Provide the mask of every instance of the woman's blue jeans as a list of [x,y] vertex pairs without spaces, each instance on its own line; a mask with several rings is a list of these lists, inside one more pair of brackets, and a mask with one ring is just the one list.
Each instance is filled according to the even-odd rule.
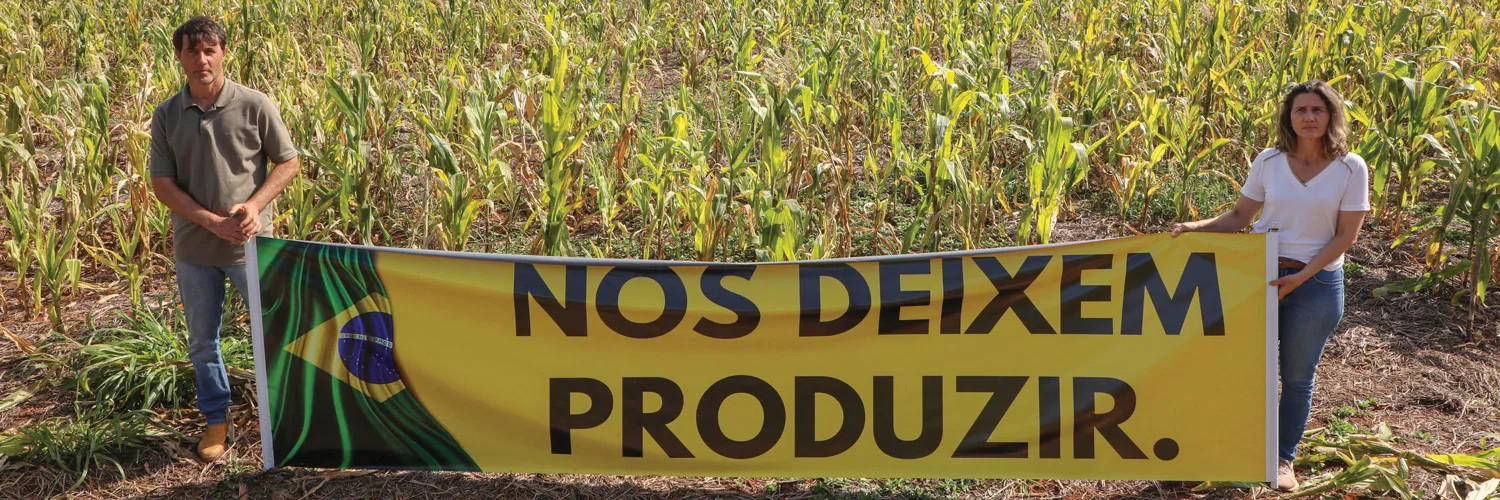
[[[1281,387],[1279,410],[1279,424],[1278,455],[1281,460],[1293,460],[1310,412],[1311,398],[1315,383],[1316,369],[1327,341],[1340,321],[1344,311],[1344,276],[1342,268],[1332,271],[1320,270],[1279,302],[1279,360]],[[1278,275],[1284,277],[1297,271],[1282,269]]]
[[188,351],[195,370],[198,406],[210,426],[226,423],[230,400],[230,385],[220,349],[220,330],[226,293],[225,278],[229,279],[242,294],[248,284],[245,265],[215,267],[195,265],[178,260],[176,264],[178,286],[186,317],[189,336]]

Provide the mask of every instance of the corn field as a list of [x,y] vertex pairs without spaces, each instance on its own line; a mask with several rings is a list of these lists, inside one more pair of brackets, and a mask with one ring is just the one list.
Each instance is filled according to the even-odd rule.
[[151,310],[152,292],[172,288],[171,213],[152,194],[147,165],[151,109],[185,84],[172,50],[172,30],[191,15],[212,14],[228,31],[226,74],[277,102],[302,158],[303,174],[282,194],[274,230],[284,238],[415,248],[569,256],[727,261],[780,261],[1049,243],[1059,222],[1086,218],[1120,235],[1160,231],[1172,222],[1211,217],[1231,206],[1255,153],[1274,144],[1277,100],[1291,83],[1320,78],[1344,93],[1352,126],[1351,145],[1372,167],[1374,209],[1365,228],[1413,255],[1423,274],[1387,286],[1381,293],[1440,287],[1475,311],[1483,311],[1500,249],[1500,1],[1273,2],[1264,0],[910,1],[820,0],[456,1],[452,0],[0,1],[0,309],[47,319],[59,333],[83,326],[65,319],[64,303],[89,291],[128,296],[134,322]]
[[16,274],[5,287],[12,300],[61,322],[56,304],[83,286],[112,281],[138,305],[147,280],[170,269],[169,211],[151,195],[146,163],[150,109],[183,85],[169,36],[177,23],[195,13],[215,13],[229,33],[229,77],[270,94],[279,104],[303,157],[305,174],[283,196],[276,230],[282,237],[403,247],[552,255],[771,261],[1046,243],[1059,219],[1094,212],[1126,234],[1223,211],[1254,154],[1272,143],[1277,98],[1291,82],[1329,80],[1347,96],[1356,149],[1374,171],[1375,225],[1416,250],[1430,274],[1409,288],[1461,276],[1477,305],[1493,278],[1496,195],[1500,193],[1500,135],[1495,88],[1500,72],[1495,1],[1295,5],[1266,2],[1099,1],[1064,4],[967,0],[895,3],[889,9],[867,2],[589,2],[537,4],[366,0],[345,5],[269,0],[257,5],[187,1],[161,8],[150,2],[119,0],[29,8],[30,2],[4,2],[0,91],[4,264]]

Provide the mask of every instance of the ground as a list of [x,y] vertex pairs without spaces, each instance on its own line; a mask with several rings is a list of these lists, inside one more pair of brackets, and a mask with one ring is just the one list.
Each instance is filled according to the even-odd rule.
[[[1195,483],[1167,483],[1143,481],[776,479],[698,478],[284,469],[262,472],[253,398],[242,398],[233,407],[239,429],[228,459],[208,466],[192,459],[190,438],[201,430],[192,411],[166,417],[182,438],[160,438],[137,457],[122,461],[124,476],[112,467],[94,469],[83,484],[68,492],[74,478],[52,468],[0,463],[0,499],[63,496],[74,498],[471,498],[977,498],[1010,497],[1081,498],[1255,498],[1275,495],[1264,488],[1221,488],[1194,493]],[[1385,298],[1375,298],[1373,291],[1391,280],[1413,276],[1421,268],[1406,253],[1391,249],[1389,236],[1368,232],[1349,254],[1345,317],[1329,344],[1321,364],[1310,427],[1325,427],[1341,433],[1361,433],[1387,422],[1399,439],[1397,447],[1428,453],[1473,453],[1500,440],[1500,348],[1494,319],[1482,313],[1472,323],[1465,309],[1451,302],[1454,289],[1442,288]],[[72,411],[70,395],[51,389],[10,410],[0,411],[0,429],[14,428]],[[78,325],[91,312],[99,322],[109,321],[113,311],[128,309],[125,299],[106,288],[77,298],[67,309]],[[0,340],[0,395],[9,395],[34,384],[21,368],[21,343]],[[1054,241],[1072,241],[1115,236],[1127,231],[1102,219],[1076,218],[1062,222]],[[24,317],[12,300],[2,325],[25,343],[39,343],[49,329],[45,318]],[[1434,497],[1444,476],[1414,468],[1410,487]],[[1316,464],[1298,469],[1304,480],[1338,468]],[[149,282],[170,283],[170,275],[161,269]],[[168,297],[169,290],[157,289],[157,297]],[[0,270],[0,282],[11,277]]]

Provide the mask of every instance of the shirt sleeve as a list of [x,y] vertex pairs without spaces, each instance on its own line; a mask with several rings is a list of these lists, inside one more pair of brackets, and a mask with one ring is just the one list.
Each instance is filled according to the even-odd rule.
[[1340,206],[1340,210],[1353,212],[1360,211],[1370,211],[1371,207],[1369,191],[1370,180],[1368,167],[1364,160],[1357,155],[1351,153],[1345,158],[1345,162],[1350,168],[1350,174]]
[[266,110],[266,118],[261,130],[262,138],[262,149],[270,161],[274,163],[283,163],[297,157],[298,153],[294,146],[278,107],[273,103],[268,103]]
[[150,128],[150,141],[148,165],[150,176],[154,178],[161,177],[177,178],[177,166],[160,113],[153,113]]
[[1247,178],[1240,191],[1241,194],[1257,202],[1265,202],[1264,167],[1266,154],[1260,154],[1252,163]]

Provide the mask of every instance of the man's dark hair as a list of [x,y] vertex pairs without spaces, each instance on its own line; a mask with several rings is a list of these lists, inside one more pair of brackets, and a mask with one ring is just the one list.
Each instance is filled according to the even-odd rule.
[[221,48],[225,47],[227,42],[226,32],[217,22],[206,16],[198,16],[190,19],[177,28],[173,35],[173,44],[176,52],[180,52],[186,47],[192,47],[201,42],[217,42]]

